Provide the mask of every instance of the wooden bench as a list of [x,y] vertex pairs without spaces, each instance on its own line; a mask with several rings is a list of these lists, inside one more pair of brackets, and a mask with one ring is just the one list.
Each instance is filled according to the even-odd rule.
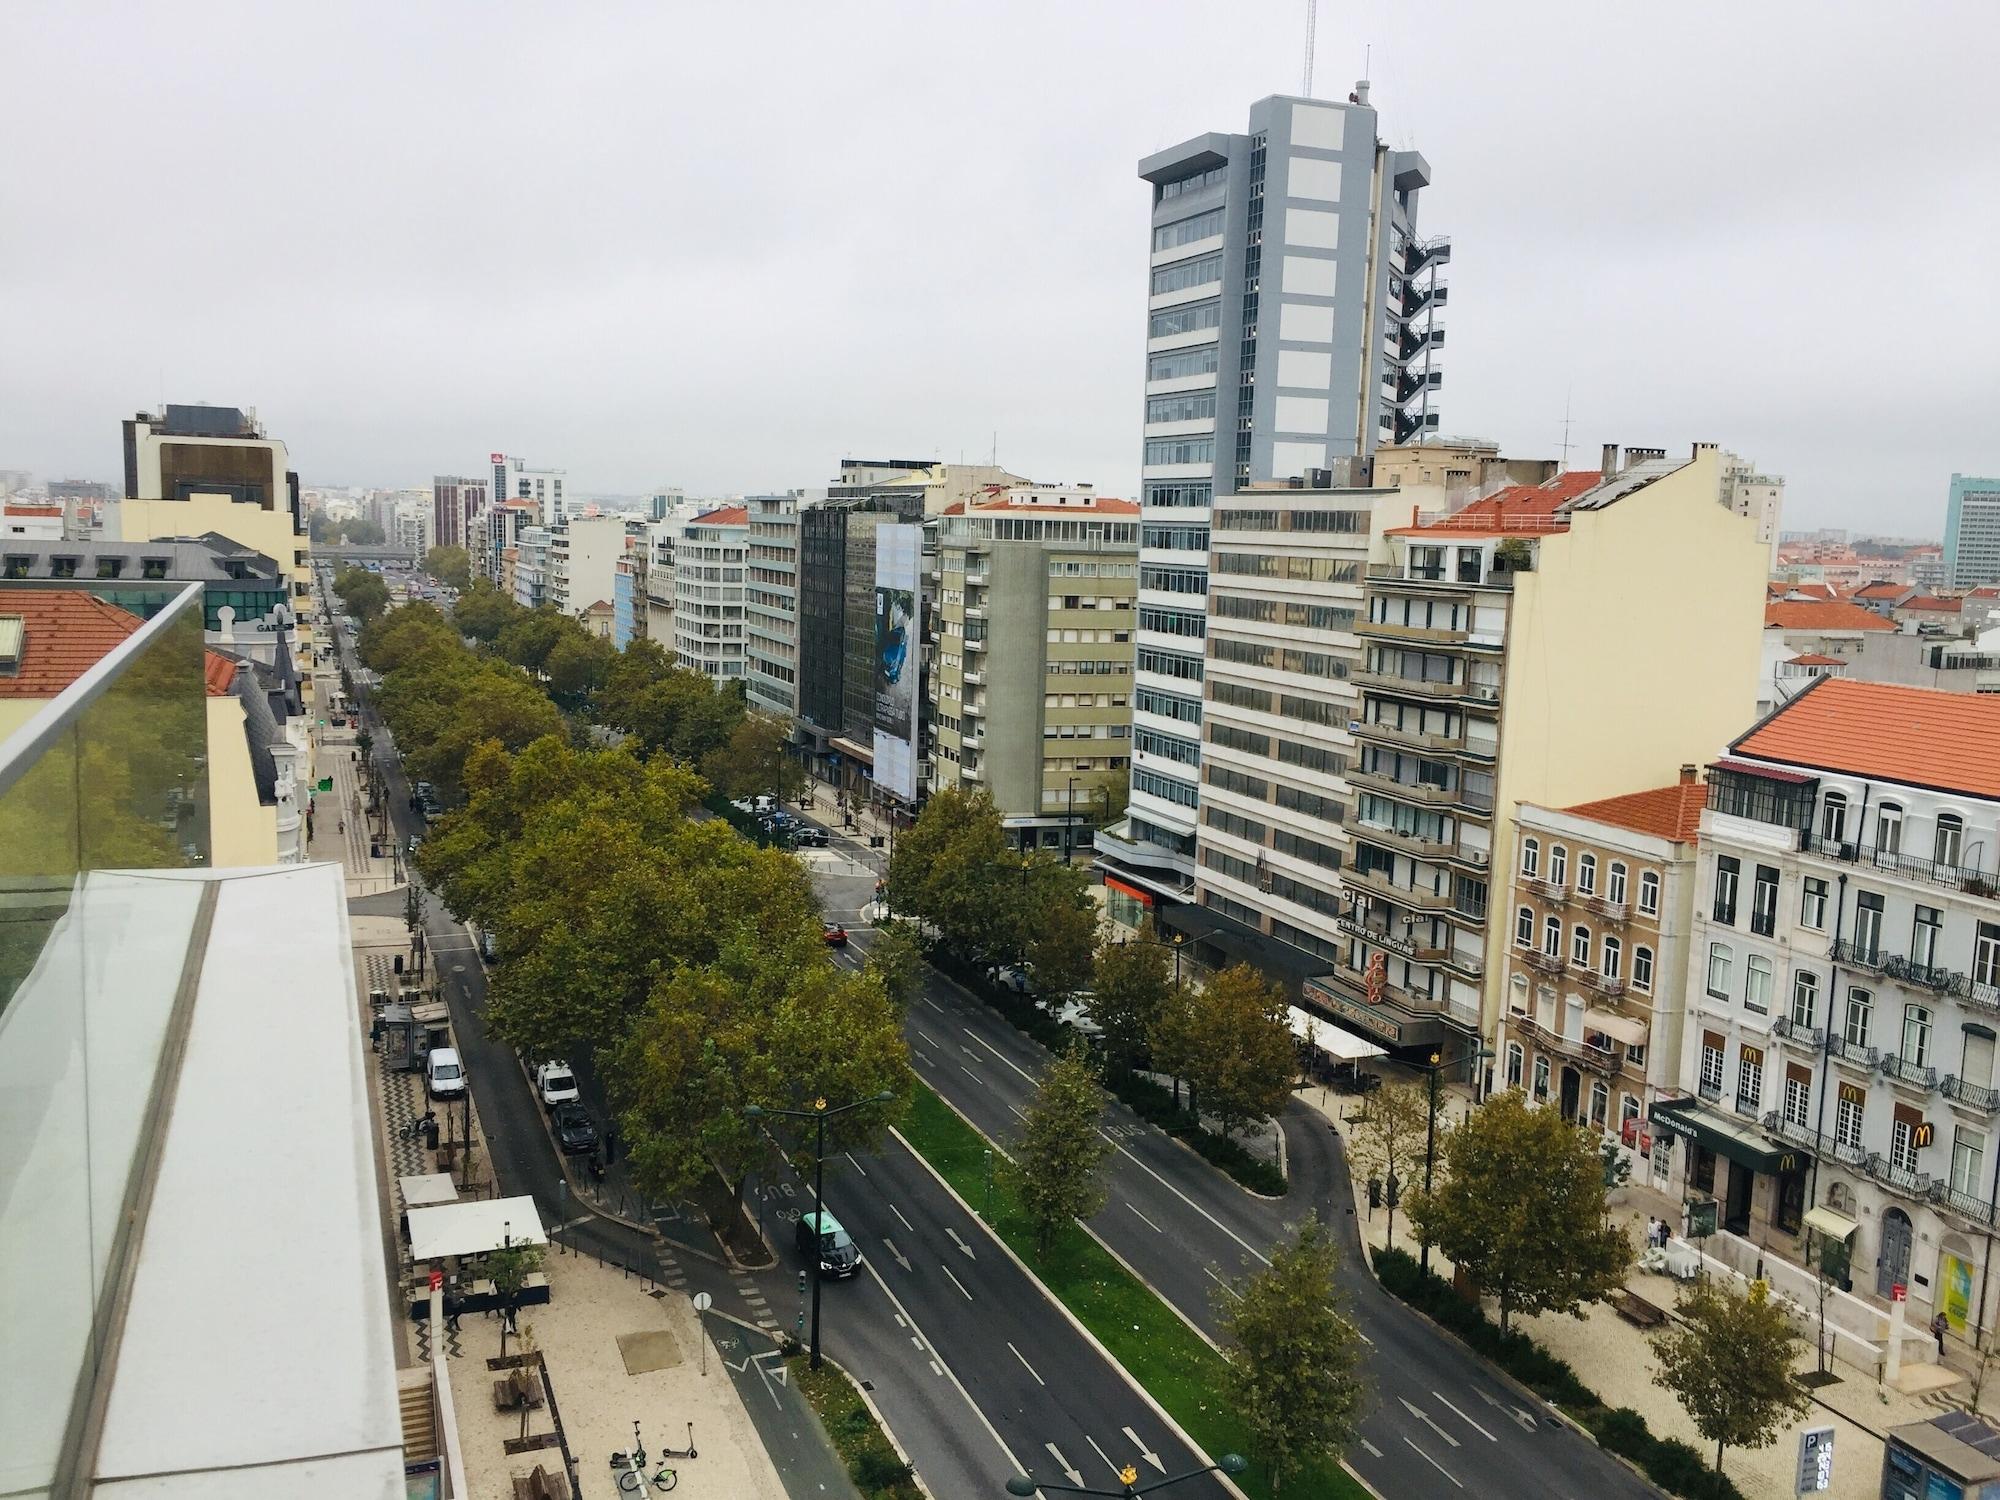
[[516,1370],[493,1384],[494,1410],[505,1412],[540,1408],[545,1402],[537,1380],[532,1375],[520,1370]]
[[512,1481],[514,1500],[568,1500],[568,1486],[565,1478],[558,1474],[552,1474],[543,1466],[538,1464],[529,1474],[515,1476]]
[[1613,1305],[1619,1317],[1644,1330],[1664,1325],[1668,1319],[1666,1311],[1642,1297],[1630,1291],[1623,1291],[1614,1300]]

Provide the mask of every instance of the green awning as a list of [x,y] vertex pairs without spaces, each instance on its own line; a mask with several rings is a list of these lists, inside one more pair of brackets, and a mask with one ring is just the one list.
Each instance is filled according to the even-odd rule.
[[1758,1173],[1778,1175],[1803,1169],[1807,1161],[1806,1153],[1799,1148],[1773,1143],[1749,1120],[1709,1108],[1695,1097],[1654,1101],[1648,1114],[1654,1123],[1670,1133],[1700,1145]]

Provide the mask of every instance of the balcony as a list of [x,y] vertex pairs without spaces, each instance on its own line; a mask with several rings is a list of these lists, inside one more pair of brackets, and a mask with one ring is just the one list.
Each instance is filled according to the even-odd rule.
[[1609,1048],[1591,1044],[1579,1039],[1569,1038],[1524,1016],[1513,1016],[1510,1023],[1547,1052],[1552,1052],[1572,1059],[1590,1071],[1608,1077],[1619,1069],[1616,1054]]
[[1356,769],[1348,771],[1348,780],[1354,786],[1428,806],[1449,806],[1457,800],[1458,794],[1455,789],[1426,783],[1405,783],[1385,775]]
[[1760,1100],[1755,1096],[1739,1092],[1734,1099],[1734,1109],[1737,1114],[1753,1120],[1759,1118]]
[[1829,945],[1829,957],[1832,961],[1878,973],[1909,987],[1927,989],[1942,995],[1969,997],[1974,986],[1970,979],[1959,972],[1931,965],[1920,964],[1901,956],[1885,952],[1878,946],[1864,946],[1842,938]]
[[1467,641],[1469,632],[1463,629],[1421,627],[1386,621],[1358,619],[1352,627],[1354,634],[1361,637],[1439,645],[1464,645]]
[[1942,1184],[1929,1174],[1899,1165],[1886,1156],[1877,1153],[1867,1156],[1864,1167],[1868,1174],[1881,1184],[1900,1194],[1923,1201],[1934,1201],[1940,1194]]
[[1462,682],[1436,681],[1406,677],[1401,675],[1364,670],[1353,674],[1352,681],[1362,689],[1435,699],[1452,699],[1463,695],[1466,685]]
[[1350,826],[1355,835],[1376,844],[1421,858],[1434,860],[1449,857],[1453,852],[1453,844],[1441,839],[1432,839],[1386,828],[1368,822],[1358,822]]
[[1817,1153],[1823,1152],[1827,1143],[1820,1133],[1807,1124],[1786,1118],[1776,1111],[1772,1111],[1762,1116],[1761,1127],[1776,1139],[1802,1146]]
[[1459,735],[1445,735],[1408,730],[1398,726],[1364,719],[1356,722],[1352,732],[1359,739],[1391,744],[1400,747],[1444,753],[1455,753],[1464,750],[1463,736]]
[[1609,976],[1583,965],[1573,965],[1572,977],[1579,986],[1608,999],[1616,999],[1625,993],[1628,984],[1624,978]]
[[1894,1054],[1880,1056],[1879,1065],[1882,1074],[1892,1082],[1928,1092],[1937,1087],[1937,1077],[1935,1069],[1930,1066],[1909,1062]]
[[1704,1080],[1697,1083],[1697,1095],[1703,1101],[1712,1104],[1720,1104],[1722,1097],[1722,1089],[1720,1083],[1711,1083]]
[[1431,911],[1449,911],[1454,900],[1450,891],[1421,890],[1397,885],[1385,874],[1379,871],[1366,871],[1352,867],[1345,871],[1345,883],[1351,888],[1377,894],[1397,905]]
[[1610,901],[1603,897],[1592,894],[1580,896],[1581,904],[1587,909],[1608,921],[1617,924],[1623,924],[1629,919],[1630,908],[1628,903]]
[[1988,899],[2000,898],[2000,874],[1860,844],[1832,840],[1816,833],[1801,834],[1801,850],[1838,862],[1865,865],[1918,881],[1957,890]]
[[973,686],[979,686],[984,684],[985,678],[983,670],[977,668],[969,667],[962,672],[962,679],[965,684]]
[[1567,903],[1569,892],[1565,883],[1539,878],[1526,880],[1525,884],[1530,893],[1551,904],[1560,906]]
[[1772,1031],[1781,1041],[1803,1051],[1819,1051],[1825,1042],[1824,1034],[1820,1029],[1799,1024],[1788,1017],[1780,1016],[1772,1022]]
[[1958,1106],[1990,1115],[2000,1110],[2000,1091],[1988,1086],[1969,1083],[1954,1075],[1945,1077],[1939,1090],[1947,1100]]
[[1409,573],[1400,563],[1370,563],[1366,571],[1367,578],[1374,583],[1405,585],[1433,596],[1441,594],[1470,600],[1472,589],[1497,583],[1503,586],[1509,581],[1509,575],[1503,574],[1488,576],[1479,574],[1475,571],[1462,573],[1449,568]]
[[1993,1203],[1949,1186],[1945,1186],[1939,1191],[1938,1200],[1939,1205],[1981,1225],[1990,1226],[1994,1225],[1996,1217]]
[[1873,1046],[1854,1043],[1837,1034],[1829,1037],[1826,1044],[1828,1057],[1835,1062],[1873,1072],[1877,1065],[1879,1055]]
[[1566,959],[1560,954],[1551,954],[1539,949],[1529,949],[1521,953],[1522,960],[1538,972],[1550,975],[1559,975],[1565,972],[1567,966]]
[[1419,946],[1410,936],[1392,934],[1383,926],[1364,918],[1341,916],[1334,920],[1338,929],[1362,940],[1382,947],[1417,962],[1439,962],[1447,956],[1448,950],[1439,947]]

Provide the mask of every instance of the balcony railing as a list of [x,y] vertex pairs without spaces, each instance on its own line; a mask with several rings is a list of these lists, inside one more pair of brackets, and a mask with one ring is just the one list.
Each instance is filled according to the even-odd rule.
[[1817,1028],[1802,1025],[1785,1016],[1779,1016],[1772,1022],[1772,1031],[1781,1040],[1803,1049],[1817,1051],[1824,1043],[1824,1033]]
[[1442,911],[1451,909],[1454,900],[1450,890],[1427,890],[1397,885],[1384,872],[1350,867],[1346,872],[1346,882],[1349,886],[1378,894],[1398,905],[1427,910]]
[[1764,1130],[1780,1140],[1803,1146],[1816,1152],[1822,1151],[1826,1144],[1824,1137],[1811,1126],[1803,1122],[1787,1118],[1777,1111],[1765,1113],[1760,1122]]
[[1867,1157],[1865,1167],[1869,1175],[1894,1191],[1925,1201],[1933,1201],[1939,1196],[1942,1184],[1929,1174],[1901,1166],[1886,1156],[1874,1152]]
[[1618,1058],[1610,1048],[1591,1044],[1580,1038],[1572,1039],[1525,1017],[1515,1017],[1513,1023],[1522,1033],[1536,1040],[1543,1050],[1555,1052],[1575,1060],[1591,1071],[1608,1076],[1617,1072]]
[[1630,908],[1628,903],[1610,901],[1603,897],[1595,895],[1586,895],[1581,898],[1582,903],[1587,909],[1611,922],[1621,924],[1629,920]]
[[1935,1069],[1929,1066],[1910,1062],[1894,1054],[1881,1056],[1879,1063],[1880,1068],[1885,1077],[1925,1090],[1937,1088],[1937,1075]]
[[1965,1107],[1991,1114],[2000,1110],[2000,1091],[1988,1086],[1969,1083],[1955,1075],[1945,1077],[1940,1087],[1940,1091],[1946,1099]]
[[1719,1104],[1722,1097],[1722,1089],[1720,1084],[1715,1084],[1700,1080],[1697,1085],[1697,1094],[1704,1102]]
[[1994,1206],[1990,1200],[1985,1200],[1946,1185],[1940,1192],[1938,1201],[1941,1205],[1958,1214],[1983,1225],[1992,1225],[1995,1221]]
[[1584,965],[1573,965],[1573,977],[1580,986],[1604,997],[1614,999],[1625,994],[1628,982],[1622,977],[1610,976]]
[[1862,946],[1848,939],[1839,939],[1829,946],[1829,957],[1832,961],[1878,973],[1911,987],[1928,989],[1940,994],[1970,998],[1975,984],[1969,977],[1956,971],[1933,965],[1920,964],[1902,956],[1886,952],[1878,946]]
[[1559,905],[1567,904],[1568,896],[1568,886],[1564,883],[1541,878],[1530,878],[1525,883],[1530,892],[1548,903]]
[[1754,1119],[1759,1116],[1760,1102],[1758,1097],[1739,1092],[1735,1099],[1734,1104],[1735,1111],[1740,1115]]
[[1837,1034],[1830,1037],[1827,1042],[1827,1055],[1835,1061],[1846,1063],[1872,1071],[1877,1065],[1879,1054],[1873,1046],[1854,1043]]
[[2000,875],[1980,869],[1961,866],[1901,852],[1884,850],[1868,845],[1829,839],[1815,832],[1801,835],[1801,849],[1843,862],[1866,865],[1917,880],[1990,898],[2000,896]]
[[1377,772],[1355,769],[1348,772],[1348,780],[1355,786],[1426,805],[1437,806],[1449,805],[1458,799],[1458,793],[1455,789],[1427,783],[1404,782]]
[[1373,720],[1363,719],[1356,722],[1353,732],[1357,738],[1383,741],[1402,746],[1448,753],[1463,750],[1463,737],[1459,735],[1448,735],[1410,730],[1401,726]]
[[1562,954],[1551,954],[1539,949],[1531,948],[1522,953],[1522,959],[1532,968],[1544,974],[1557,975],[1563,973],[1567,966],[1567,961]]
[[1353,675],[1353,681],[1361,688],[1401,694],[1438,698],[1453,698],[1461,695],[1465,683],[1412,678],[1398,674],[1364,670]]
[[1429,838],[1366,822],[1357,822],[1350,825],[1356,835],[1378,844],[1426,859],[1443,859],[1453,852],[1453,845],[1446,840]]

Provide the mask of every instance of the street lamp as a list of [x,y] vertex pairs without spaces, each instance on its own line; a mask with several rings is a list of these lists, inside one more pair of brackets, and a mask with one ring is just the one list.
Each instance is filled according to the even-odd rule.
[[[1427,1198],[1432,1187],[1436,1142],[1436,1122],[1439,1106],[1438,1096],[1439,1076],[1445,1063],[1440,1052],[1432,1051],[1425,1066],[1428,1076],[1427,1138],[1425,1160],[1424,1191]],[[1480,1045],[1472,1052],[1453,1059],[1453,1064],[1491,1059],[1495,1055],[1492,1050]],[[1430,1245],[1427,1236],[1420,1244],[1420,1269],[1427,1272],[1429,1268]]]
[[1073,863],[1075,807],[1074,792],[1077,778],[1072,775],[1067,778],[1064,849],[1066,866]]
[[[892,1091],[885,1090],[873,1095],[830,1110],[824,1097],[817,1098],[809,1111],[764,1107],[754,1104],[743,1106],[742,1113],[745,1118],[755,1120],[773,1116],[814,1120],[816,1125],[815,1166],[815,1213],[819,1215],[822,1233],[825,1213],[824,1196],[825,1130],[827,1121],[871,1104],[891,1102],[895,1097]],[[817,1372],[822,1366],[820,1332],[821,1276],[817,1258],[813,1267],[810,1354],[810,1367]]]
[[1144,1485],[1138,1484],[1137,1466],[1127,1465],[1120,1470],[1121,1489],[1107,1490],[1038,1480],[1025,1473],[1010,1476],[1004,1484],[1008,1494],[1019,1497],[1033,1497],[1039,1490],[1089,1496],[1112,1497],[1116,1500],[1147,1494],[1213,1472],[1234,1476],[1244,1473],[1248,1467],[1247,1459],[1230,1451],[1222,1455],[1219,1461],[1176,1475],[1160,1478]]

